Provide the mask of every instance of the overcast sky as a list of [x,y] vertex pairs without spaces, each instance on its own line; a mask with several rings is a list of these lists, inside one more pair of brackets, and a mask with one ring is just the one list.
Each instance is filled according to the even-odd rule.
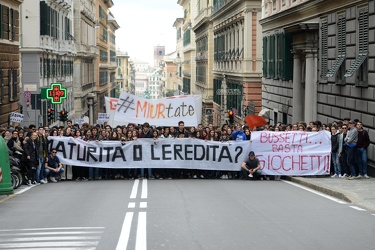
[[173,25],[176,19],[176,18],[183,17],[182,7],[177,4],[177,0],[113,0],[114,6],[110,9],[120,27],[116,32],[116,48],[127,52],[131,59],[143,60],[153,64],[153,48],[157,45],[164,45],[166,48],[166,54],[175,51],[176,43],[176,31]]

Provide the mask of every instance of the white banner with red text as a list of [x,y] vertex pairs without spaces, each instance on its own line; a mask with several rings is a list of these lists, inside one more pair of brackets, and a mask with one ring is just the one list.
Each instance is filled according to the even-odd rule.
[[[111,109],[114,108],[112,112],[114,112],[112,123],[120,124],[129,123],[142,124],[147,122],[151,125],[160,126],[178,126],[178,121],[183,121],[186,126],[196,126],[201,122],[202,104],[202,99],[200,95],[175,96],[152,100],[139,97],[126,92],[121,92],[119,99],[112,101]],[[111,100],[109,100],[109,104],[111,104]],[[113,104],[116,104],[115,108]]]
[[300,132],[252,132],[252,141],[236,141],[224,142],[208,141],[190,138],[162,139],[155,140],[142,138],[124,143],[117,141],[86,142],[82,140],[69,137],[50,137],[49,149],[56,148],[58,157],[63,164],[78,166],[106,168],[175,168],[230,171],[240,171],[242,162],[248,160],[248,153],[253,150],[260,162],[262,173],[268,175],[320,175],[329,174],[330,166],[330,155],[331,143],[329,133],[325,131],[308,133]]
[[300,176],[307,175],[322,175],[330,173],[331,155],[330,157],[331,147],[331,136],[328,131],[314,132],[302,132],[298,131],[280,132],[259,131],[251,133],[252,149],[259,160],[263,174],[268,175],[296,175]]

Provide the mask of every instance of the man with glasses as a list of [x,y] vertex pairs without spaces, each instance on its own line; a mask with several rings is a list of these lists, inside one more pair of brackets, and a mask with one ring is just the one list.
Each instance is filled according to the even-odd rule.
[[46,156],[45,165],[45,169],[44,176],[45,176],[44,180],[47,184],[47,178],[49,177],[52,182],[57,182],[56,178],[59,179],[60,175],[64,172],[64,168],[63,167],[59,160],[59,159],[56,155],[57,152],[55,148],[52,148],[50,155],[49,154],[47,158]]
[[369,177],[367,174],[367,149],[370,143],[369,135],[367,131],[363,129],[363,125],[362,122],[358,121],[357,123],[358,139],[356,147],[357,155],[357,160],[359,171],[357,178],[364,178],[369,179]]

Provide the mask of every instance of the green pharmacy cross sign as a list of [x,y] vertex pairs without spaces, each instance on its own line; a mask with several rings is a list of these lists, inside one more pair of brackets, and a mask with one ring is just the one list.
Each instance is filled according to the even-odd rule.
[[47,99],[50,99],[53,105],[54,104],[61,104],[64,98],[65,100],[67,91],[65,87],[64,89],[61,84],[62,83],[52,83],[50,87],[46,89],[47,93]]

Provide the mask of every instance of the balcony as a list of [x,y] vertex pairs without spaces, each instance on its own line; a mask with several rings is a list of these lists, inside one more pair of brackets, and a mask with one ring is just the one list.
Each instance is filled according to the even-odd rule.
[[211,15],[215,14],[217,12],[225,6],[231,2],[235,1],[233,0],[220,0],[216,1],[216,2],[212,8],[212,10]]
[[203,9],[194,20],[194,23],[197,25],[199,25],[201,21],[205,19],[205,18],[209,18],[211,14],[211,7],[210,7]]
[[43,49],[47,50],[58,51],[60,46],[59,47],[59,42],[54,38],[50,36],[44,35],[42,36],[40,36],[40,47]]

